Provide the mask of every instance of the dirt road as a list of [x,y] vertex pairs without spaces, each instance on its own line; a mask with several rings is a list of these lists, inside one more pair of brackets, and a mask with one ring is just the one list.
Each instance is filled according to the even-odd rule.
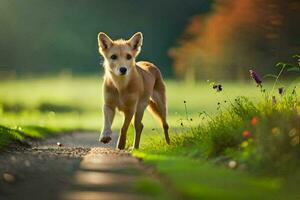
[[0,152],[0,200],[45,200],[49,199],[80,200],[87,200],[136,199],[161,199],[161,197],[139,190],[140,185],[147,180],[155,181],[155,184],[160,184],[147,174],[138,160],[125,151],[119,151],[114,149],[117,139],[117,135],[115,134],[111,143],[106,145],[100,144],[96,133],[75,133],[71,134],[66,134],[43,141],[35,142],[30,142],[31,146],[30,148],[21,147],[13,148]]

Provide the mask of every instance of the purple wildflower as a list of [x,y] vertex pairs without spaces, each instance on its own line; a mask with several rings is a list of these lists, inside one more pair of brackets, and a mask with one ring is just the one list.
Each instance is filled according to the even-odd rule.
[[280,87],[279,89],[278,87],[278,91],[280,95],[283,95],[285,90],[284,91],[284,87]]
[[215,84],[214,86],[213,84],[213,89],[214,89],[218,92],[222,91],[223,89],[221,84]]
[[251,70],[249,70],[250,74],[252,78],[257,84],[259,86],[263,86],[261,85],[262,81],[261,79],[255,71]]

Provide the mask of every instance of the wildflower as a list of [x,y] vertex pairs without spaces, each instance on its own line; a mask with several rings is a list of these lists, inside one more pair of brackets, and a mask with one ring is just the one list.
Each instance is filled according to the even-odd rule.
[[284,87],[280,87],[279,89],[278,87],[278,91],[280,95],[283,95],[285,90],[284,91]]
[[255,126],[256,125],[258,120],[256,119],[258,118],[254,117],[251,119],[251,125]]
[[249,70],[250,74],[252,78],[256,83],[257,85],[261,87],[262,85],[261,86],[262,80],[261,79],[255,71],[251,70]]
[[237,162],[233,160],[232,160],[228,162],[228,167],[232,169],[236,168],[237,166]]
[[246,130],[243,132],[243,137],[246,138],[247,138],[251,137],[252,133],[250,131]]
[[277,102],[277,101],[275,96],[272,96],[272,103],[274,106]]
[[221,84],[214,84],[213,86],[213,90],[214,89],[218,92],[222,91],[223,89]]

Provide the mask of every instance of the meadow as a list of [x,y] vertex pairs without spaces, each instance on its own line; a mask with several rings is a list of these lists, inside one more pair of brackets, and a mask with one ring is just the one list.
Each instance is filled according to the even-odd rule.
[[[297,115],[289,108],[300,105],[296,96],[292,100],[289,95],[283,96],[274,91],[278,104],[274,107],[271,101],[266,101],[266,93],[249,78],[249,81],[215,83],[211,80],[193,84],[172,80],[166,80],[169,115],[168,119],[171,129],[172,145],[166,145],[159,123],[147,112],[143,120],[145,127],[141,142],[141,149],[133,151],[134,155],[142,159],[172,181],[172,189],[176,190],[181,197],[193,199],[202,198],[219,199],[240,198],[247,199],[260,198],[277,198],[281,199],[288,196],[292,199],[299,197],[294,185],[299,179],[299,170],[297,170],[299,150],[299,128]],[[31,77],[11,80],[2,80],[0,84],[0,146],[5,147],[12,139],[21,141],[27,137],[44,139],[52,134],[66,133],[78,130],[100,132],[102,123],[101,76],[87,76],[75,77],[68,75],[62,75],[57,77]],[[114,120],[113,131],[118,131],[122,123],[122,117],[119,113]],[[130,127],[128,135],[128,148],[132,142],[134,127]],[[263,88],[267,91],[272,91],[272,83],[264,83]],[[212,87],[216,84],[222,84],[222,91],[218,91]],[[285,93],[289,94],[293,92],[292,87]],[[279,83],[279,87],[285,83]]]
[[[74,77],[67,75],[61,75],[57,77],[31,77],[16,79],[2,80],[0,84],[0,124],[11,129],[20,131],[27,135],[34,137],[41,137],[45,134],[61,132],[69,132],[75,130],[84,130],[100,132],[102,123],[102,116],[101,109],[102,101],[101,84],[102,76],[96,76]],[[166,82],[168,89],[167,95],[168,101],[168,119],[173,133],[179,132],[184,122],[188,118],[194,120],[187,123],[190,125],[197,125],[201,119],[201,113],[205,112],[213,114],[217,111],[220,102],[224,103],[225,99],[232,99],[242,93],[255,100],[259,92],[250,82],[227,82],[223,84],[224,92],[220,94],[213,90],[211,85],[205,81],[201,83],[193,84],[187,84],[177,81],[171,80]],[[144,134],[153,134],[162,136],[159,124],[147,111],[144,118],[145,129]],[[113,126],[114,131],[118,131],[122,123],[122,116],[117,113]],[[142,139],[142,143],[147,142]]]

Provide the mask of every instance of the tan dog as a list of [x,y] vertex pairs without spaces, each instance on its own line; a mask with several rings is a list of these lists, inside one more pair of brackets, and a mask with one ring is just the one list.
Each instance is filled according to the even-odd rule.
[[150,62],[136,62],[136,58],[140,52],[143,40],[142,33],[139,32],[135,34],[128,40],[112,40],[104,33],[100,32],[98,35],[99,53],[103,56],[105,72],[103,86],[103,91],[104,103],[103,107],[104,119],[104,124],[102,132],[100,136],[100,141],[107,144],[111,139],[111,127],[114,117],[116,108],[117,108],[124,113],[124,122],[120,132],[117,147],[120,149],[124,149],[126,144],[126,136],[129,125],[134,115],[135,138],[134,143],[134,148],[139,148],[140,139],[143,128],[142,120],[144,112],[147,106],[149,106],[150,111],[159,118],[164,130],[165,138],[167,143],[170,143],[168,132],[169,127],[166,120],[166,116],[167,112],[166,103],[165,87],[162,76],[158,68]]

